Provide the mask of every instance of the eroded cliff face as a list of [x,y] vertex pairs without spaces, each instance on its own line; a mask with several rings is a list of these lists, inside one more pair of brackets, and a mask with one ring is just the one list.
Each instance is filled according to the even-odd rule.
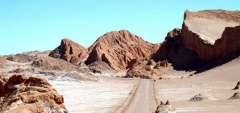
[[226,27],[222,35],[222,38],[218,40],[217,41],[216,46],[222,46],[223,57],[225,57],[230,58],[230,59],[239,55],[240,55],[240,26],[235,26],[237,27]]
[[117,71],[126,71],[126,69],[131,60],[136,59],[140,60],[141,59],[149,58],[153,53],[155,53],[159,46],[159,45],[150,43],[145,41],[140,37],[133,34],[126,30],[123,30],[119,31],[109,32],[102,36],[90,47],[89,48],[89,56],[85,62],[87,65],[93,63],[93,62],[102,61],[106,63],[112,68]]
[[186,11],[184,15],[184,21],[183,23],[181,36],[185,47],[197,53],[197,54],[202,60],[209,61],[228,55],[230,53],[237,53],[239,49],[238,45],[240,40],[239,36],[237,32],[240,32],[238,27],[234,27],[240,25],[240,11],[236,11],[214,10],[203,10],[205,11],[194,12]]
[[176,28],[171,31],[169,31],[164,41],[161,45],[158,50],[151,58],[155,60],[154,61],[158,62],[161,61],[166,61],[172,64],[172,66],[176,69],[191,69],[197,67],[197,65],[199,65],[201,61],[195,52],[188,49],[184,47],[184,46],[181,35],[181,29]]

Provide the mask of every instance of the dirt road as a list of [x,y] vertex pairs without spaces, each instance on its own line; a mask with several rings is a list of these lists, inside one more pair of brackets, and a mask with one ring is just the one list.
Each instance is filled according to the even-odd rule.
[[140,84],[135,96],[129,107],[126,111],[125,113],[150,113],[152,112],[151,108],[152,110],[152,99],[153,101],[152,96],[152,84],[150,80],[148,79],[141,79],[140,82]]

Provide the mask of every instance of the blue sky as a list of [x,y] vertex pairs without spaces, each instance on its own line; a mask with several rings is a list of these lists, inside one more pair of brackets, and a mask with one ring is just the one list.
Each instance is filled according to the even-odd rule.
[[174,28],[181,28],[183,16],[185,10],[195,11],[207,9],[216,9],[239,10],[240,1],[236,0],[201,0],[197,1],[189,0],[0,0],[0,55],[14,54],[28,51],[41,50],[39,51],[51,50],[58,46],[62,38],[68,38],[82,45],[87,48],[99,37],[107,32],[126,29],[135,34],[152,43],[158,43],[163,41],[168,31],[172,30]]

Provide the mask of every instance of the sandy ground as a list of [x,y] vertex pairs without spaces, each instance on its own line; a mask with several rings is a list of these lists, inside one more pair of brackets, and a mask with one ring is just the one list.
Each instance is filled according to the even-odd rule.
[[[169,80],[161,80],[156,82],[156,97],[159,101],[163,101],[170,100],[170,103],[176,108],[177,112],[184,113],[184,112],[189,113],[231,113],[239,113],[240,111],[240,100],[229,100],[229,98],[236,92],[240,90],[232,90],[240,79],[240,59],[238,58],[228,63],[205,72],[194,76],[190,78],[177,79]],[[190,98],[200,93],[205,93],[212,96],[215,99],[211,99],[207,101],[189,102]]]
[[[139,79],[130,79],[114,78],[110,76],[120,76],[123,74],[121,73],[118,74],[112,73],[104,75],[98,75],[99,79],[98,81],[78,80],[68,77],[61,77],[67,73],[70,73],[70,71],[58,71],[56,72],[60,73],[59,77],[52,79],[51,75],[38,74],[30,72],[26,72],[20,73],[20,74],[32,76],[43,77],[47,79],[53,87],[57,90],[59,94],[63,95],[64,99],[64,104],[69,111],[71,113],[112,113],[116,111],[121,107],[119,106],[126,107],[122,104],[128,102],[127,99],[129,96],[132,90],[136,85],[138,83]],[[33,68],[31,67],[30,66],[31,62],[25,63],[21,63],[9,61],[8,60],[4,66],[0,68],[0,72],[1,76],[10,76],[16,73],[7,73],[10,71],[14,70],[18,68],[24,69]],[[55,70],[53,70],[49,72],[55,72]],[[39,69],[36,68],[37,72]],[[108,76],[110,77],[105,77]]]
[[203,40],[206,40],[212,44],[214,44],[217,39],[221,38],[221,36],[226,26],[227,27],[234,27],[238,25],[239,25],[239,23],[222,21],[220,20],[200,19],[202,18],[195,18],[193,19],[185,20],[186,25],[189,26],[190,30],[196,33],[198,33]]
[[50,81],[50,82],[56,90],[57,89],[58,93],[62,94],[64,97],[65,102],[64,103],[66,107],[69,111],[71,113],[80,113],[78,112],[85,113],[111,113],[115,112],[118,108],[125,100],[129,95],[129,94],[134,86],[137,82],[137,80],[124,79],[104,78],[100,78],[99,82],[80,81],[82,82],[61,81]]
[[[184,113],[230,113],[240,113],[240,100],[229,100],[230,97],[236,92],[240,91],[240,90],[232,90],[240,79],[240,58],[236,59],[223,65],[202,73],[193,76],[189,78],[187,76],[192,72],[182,72],[172,71],[166,70],[165,76],[184,76],[183,79],[170,79],[156,80],[155,84],[147,80],[143,79],[137,90],[132,102],[127,110],[127,113],[151,113],[156,106],[154,104],[154,97],[156,94],[157,101],[164,101],[169,100],[172,105],[176,110],[177,112]],[[70,113],[113,113],[119,109],[124,103],[128,102],[129,95],[132,95],[132,90],[137,86],[135,85],[139,83],[139,79],[127,79],[107,77],[102,77],[99,74],[99,81],[96,82],[92,81],[82,81],[67,79],[54,79],[49,81],[52,85],[58,92],[64,96],[64,103],[66,107]],[[22,68],[29,68],[29,63],[19,63],[8,61],[8,65],[4,68],[0,68],[0,73],[3,75],[7,75],[6,73],[11,70],[21,67]],[[211,99],[206,101],[192,102],[189,101],[192,97],[201,93],[205,93],[212,96]],[[30,72],[25,74],[31,74]],[[111,76],[113,74],[107,74]]]

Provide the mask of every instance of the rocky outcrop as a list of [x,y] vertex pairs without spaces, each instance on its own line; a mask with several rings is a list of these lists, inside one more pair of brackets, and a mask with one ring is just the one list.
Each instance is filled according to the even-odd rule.
[[198,94],[191,98],[189,101],[193,102],[200,101],[213,100],[218,100],[211,95],[206,93],[201,93],[199,94]]
[[106,63],[112,68],[117,71],[125,71],[129,64],[131,60],[136,59],[138,60],[143,59],[149,58],[156,50],[160,46],[156,44],[152,44],[143,40],[141,37],[134,35],[128,31],[126,30],[122,30],[120,31],[109,32],[102,36],[97,39],[95,43],[88,49],[89,51],[89,56],[85,62],[87,65],[97,61],[102,61]]
[[235,90],[239,89],[240,85],[240,81],[238,81],[237,85],[232,89]]
[[166,67],[168,66],[168,62],[173,64],[171,65],[176,69],[187,69],[196,67],[196,65],[200,64],[201,61],[195,52],[188,49],[184,47],[184,45],[182,41],[181,33],[181,29],[178,29],[176,28],[169,32],[168,32],[167,36],[166,36],[164,41],[161,45],[158,50],[151,58],[155,60],[153,61],[159,62],[158,67],[161,66]]
[[144,78],[146,79],[151,78],[155,75],[156,75],[156,72],[154,71],[158,71],[157,70],[153,68],[157,65],[156,64],[153,60],[146,61],[148,60],[137,60],[133,59],[131,62],[131,65],[127,66],[129,67],[129,70],[127,72],[127,76],[124,77],[129,78],[137,77]]
[[229,98],[230,99],[240,99],[240,92],[237,92],[233,94],[234,95]]
[[127,76],[125,77],[132,77],[149,78],[153,78],[157,76],[159,76],[163,74],[163,70],[160,68],[168,68],[172,66],[175,68],[173,69],[186,70],[193,69],[201,65],[202,60],[200,60],[196,53],[184,47],[181,36],[181,29],[176,28],[169,32],[165,38],[165,40],[161,45],[157,51],[152,55],[150,60],[139,60],[133,59],[129,64],[129,69],[127,72]]
[[184,15],[184,21],[183,23],[181,36],[185,47],[191,50],[196,52],[200,59],[207,61],[211,61],[222,57],[229,57],[229,55],[232,55],[232,57],[239,55],[240,51],[240,37],[239,39],[240,33],[239,35],[240,29],[240,11],[234,11],[214,10],[203,10],[205,11],[194,12],[186,11]]
[[[169,32],[166,37],[164,42],[161,44],[152,44],[145,41],[140,37],[133,34],[126,30],[109,32],[100,37],[87,49],[67,39],[63,39],[60,46],[50,53],[51,57],[60,58],[77,65],[81,62],[85,62],[88,66],[92,66],[92,70],[98,72],[103,68],[109,70],[107,65],[117,72],[131,70],[138,65],[139,67],[134,69],[152,70],[152,67],[149,67],[145,61],[150,61],[152,58],[156,64],[155,68],[159,68],[160,66],[167,67],[171,65],[178,70],[189,70],[196,69],[204,65],[209,67],[217,65],[232,59],[240,54],[240,11],[209,10],[203,10],[205,11],[192,12],[186,11],[184,15],[184,21],[181,29],[175,29]],[[216,61],[216,63],[212,63],[212,61]]]
[[0,105],[0,111],[3,112],[20,113],[18,112],[37,113],[44,113],[48,112],[57,113],[67,113],[67,111],[64,105],[64,100],[62,95],[58,94],[56,90],[52,88],[52,87],[48,82],[47,80],[42,78],[30,77],[19,75],[14,75],[9,78],[0,78],[0,98],[1,96]]
[[167,101],[165,104],[161,101],[159,106],[158,106],[156,111],[154,112],[157,113],[177,113],[175,109],[175,108],[172,107],[172,104],[171,106],[168,100]]
[[77,65],[81,62],[86,58],[88,54],[87,49],[80,45],[70,40],[65,38],[66,39],[62,39],[60,46],[53,50],[49,55],[50,56],[56,58],[60,58],[72,63],[73,64]]

